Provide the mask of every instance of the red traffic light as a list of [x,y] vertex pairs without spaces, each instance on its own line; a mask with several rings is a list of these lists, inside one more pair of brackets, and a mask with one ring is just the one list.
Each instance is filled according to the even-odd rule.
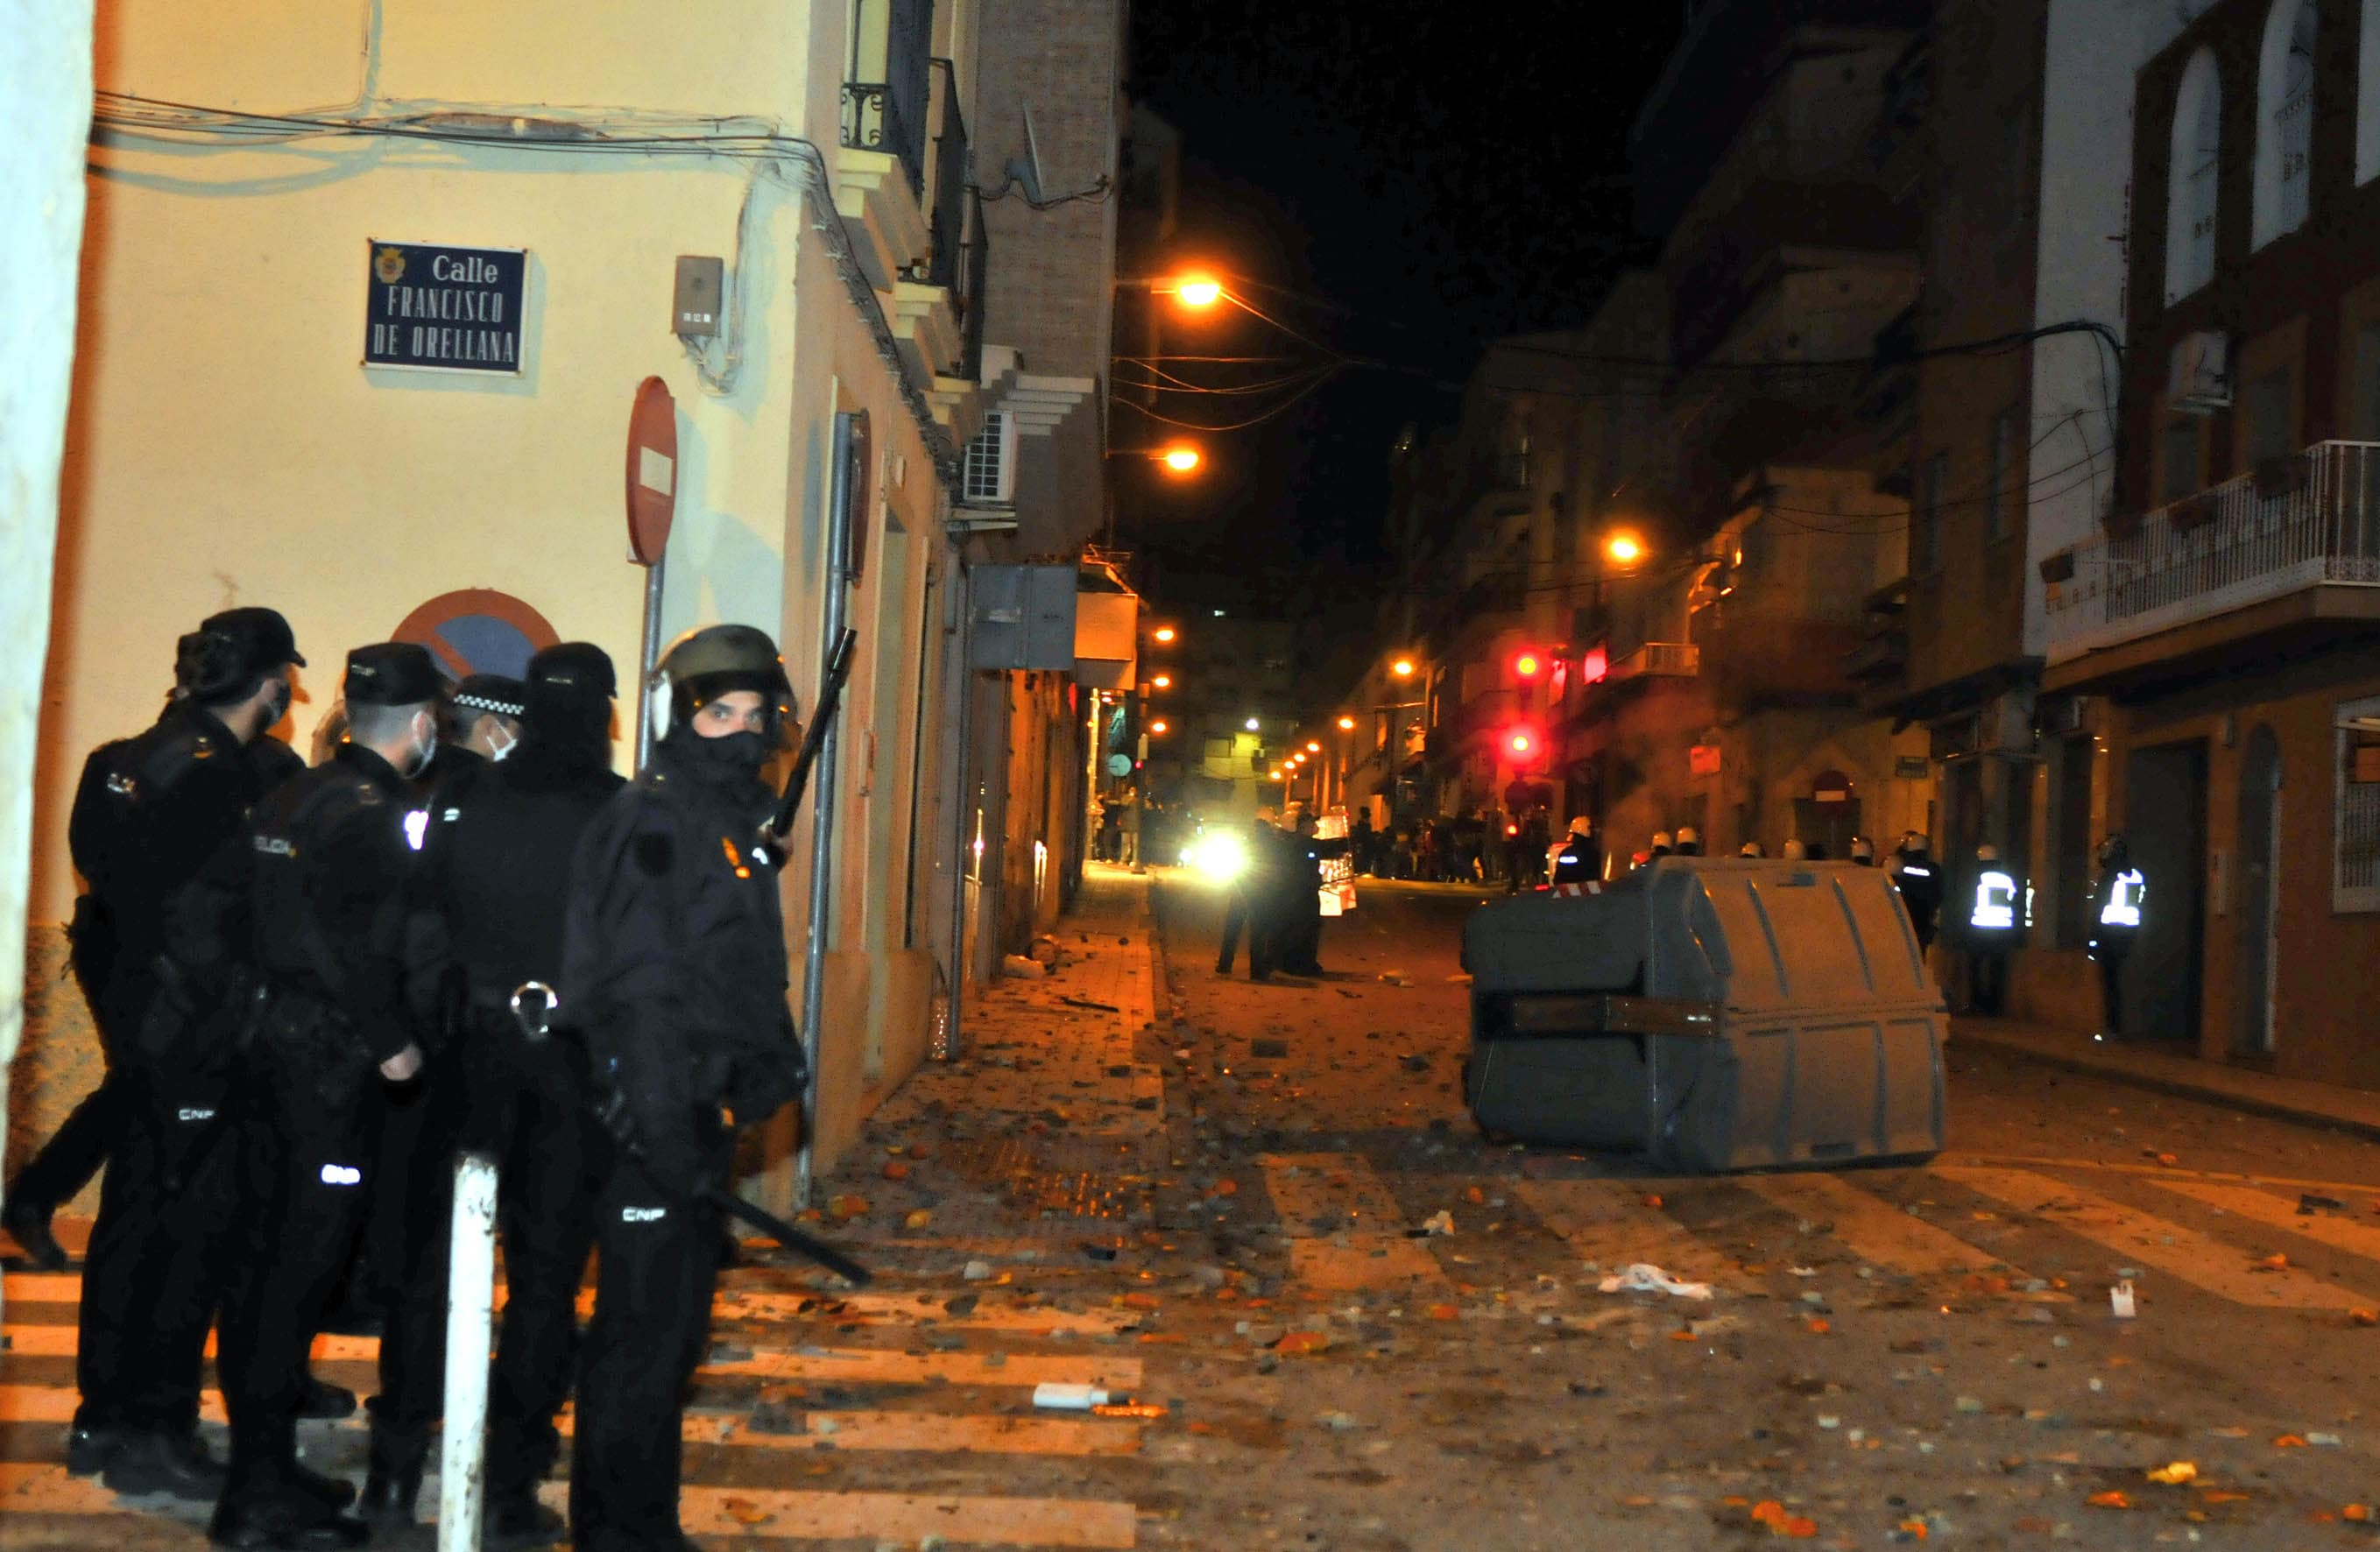
[[1524,679],[1532,679],[1537,676],[1544,665],[1543,660],[1538,653],[1533,650],[1524,650],[1516,654],[1512,660],[1512,669],[1516,675]]

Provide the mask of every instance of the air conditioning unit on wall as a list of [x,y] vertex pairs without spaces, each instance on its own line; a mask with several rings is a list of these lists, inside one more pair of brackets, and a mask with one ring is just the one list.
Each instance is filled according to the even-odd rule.
[[2232,398],[2228,356],[2228,336],[2219,331],[2204,330],[2189,333],[2175,342],[2170,358],[2168,394],[2168,405],[2175,412],[2205,416],[2230,406]]

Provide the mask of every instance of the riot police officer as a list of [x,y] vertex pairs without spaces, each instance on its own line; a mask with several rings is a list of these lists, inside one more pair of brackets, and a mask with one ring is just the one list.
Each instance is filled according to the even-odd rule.
[[1249,830],[1247,865],[1231,882],[1216,967],[1218,976],[1230,976],[1244,929],[1246,933],[1250,980],[1268,981],[1278,962],[1281,935],[1278,877],[1285,863],[1285,850],[1269,808],[1260,809]]
[[1888,868],[1902,900],[1922,955],[1929,950],[1935,939],[1943,894],[1943,882],[1938,866],[1931,856],[1927,839],[1916,831],[1905,831]]
[[2090,899],[2092,931],[2089,952],[2099,967],[2104,1006],[2103,1036],[2111,1039],[2124,1035],[2121,979],[2124,965],[2143,923],[2147,891],[2143,873],[2131,861],[2127,839],[2119,833],[2107,836],[2097,850],[2098,876],[2093,885]]
[[219,1016],[201,1017],[172,964],[162,963],[172,905],[228,841],[263,792],[301,769],[293,751],[266,735],[288,708],[294,667],[304,665],[285,620],[273,609],[243,608],[213,615],[177,643],[175,696],[152,728],[91,755],[68,823],[72,855],[91,891],[79,910],[75,957],[111,1067],[104,1083],[12,1192],[11,1232],[37,1255],[46,1241],[48,1209],[89,1177],[86,1149],[93,1135],[103,1145],[107,1170],[86,1262],[76,1364],[82,1400],[68,1437],[68,1469],[124,1492],[212,1497],[224,1476],[195,1438],[201,1357],[218,1297],[216,1242],[228,1213],[228,1151],[220,1146],[230,1042]]
[[1864,867],[1874,867],[1876,863],[1873,843],[1867,837],[1855,835],[1851,841],[1849,848],[1849,859],[1855,866]]
[[1700,856],[1704,855],[1704,847],[1698,831],[1691,826],[1682,826],[1675,833],[1675,855],[1682,856]]
[[722,1227],[704,1195],[724,1185],[731,1153],[722,1108],[740,1124],[757,1123],[800,1094],[807,1073],[787,1001],[788,978],[771,837],[764,836],[773,796],[759,778],[791,716],[791,692],[771,638],[749,625],[717,625],[684,635],[662,659],[650,697],[659,736],[649,769],[610,802],[589,828],[576,855],[565,933],[560,1016],[584,1038],[618,1146],[596,1197],[599,1285],[579,1382],[570,1492],[572,1542],[584,1552],[690,1548],[677,1521],[684,1393],[704,1352]]
[[248,1115],[240,1137],[238,1267],[223,1302],[219,1368],[232,1430],[230,1473],[208,1533],[218,1545],[241,1547],[359,1546],[370,1537],[365,1524],[340,1512],[353,1490],[305,1471],[296,1460],[295,1426],[305,1385],[307,1351],[344,1272],[358,1230],[372,1146],[366,1124],[373,1085],[412,1080],[422,1059],[402,996],[403,896],[412,854],[407,841],[408,783],[423,774],[436,751],[441,679],[426,649],[389,642],[350,652],[343,691],[349,733],[331,761],[285,783],[256,806],[243,867],[186,896],[174,936],[187,958],[205,963],[210,935],[245,928],[262,983],[239,1077]]
[[402,1266],[382,1344],[363,1516],[382,1531],[411,1523],[443,1391],[453,1160],[458,1147],[496,1153],[507,1298],[491,1386],[483,1546],[527,1546],[553,1539],[562,1522],[536,1500],[536,1489],[559,1453],[553,1417],[567,1391],[577,1340],[575,1298],[593,1237],[592,1197],[603,1154],[586,1088],[567,1047],[547,1035],[561,975],[563,920],[572,856],[586,828],[624,782],[610,766],[613,666],[599,647],[577,642],[542,649],[528,663],[517,750],[443,786],[430,817],[407,908],[407,972],[424,1024],[447,1033],[427,1064],[421,1142],[408,1161]]
[[1595,837],[1593,823],[1588,816],[1575,816],[1571,819],[1566,834],[1551,847],[1548,857],[1548,876],[1550,882],[1557,884],[1600,879],[1602,873],[1601,843]]
[[1968,878],[1967,908],[1962,935],[1967,958],[1969,1011],[1985,1016],[1998,1017],[2004,1012],[2009,960],[2026,925],[2023,890],[2010,867],[2002,862],[1996,847],[1987,843],[1979,846]]

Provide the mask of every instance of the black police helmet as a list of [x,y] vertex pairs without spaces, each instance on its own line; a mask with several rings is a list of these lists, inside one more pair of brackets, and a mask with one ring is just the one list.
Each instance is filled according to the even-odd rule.
[[739,691],[758,692],[768,713],[767,735],[773,740],[794,711],[792,689],[774,643],[766,633],[749,625],[728,624],[705,627],[682,634],[663,654],[650,682],[650,710],[659,734],[687,722],[700,708],[722,696]]

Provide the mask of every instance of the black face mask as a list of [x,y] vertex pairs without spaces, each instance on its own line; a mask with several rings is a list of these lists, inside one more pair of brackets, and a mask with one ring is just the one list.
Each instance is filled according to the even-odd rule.
[[292,701],[292,689],[287,680],[273,680],[272,692],[262,707],[257,731],[261,735],[278,725],[288,713]]
[[707,778],[747,782],[755,781],[771,753],[768,741],[759,733],[744,732],[710,738],[702,737],[686,728],[683,743],[679,745],[679,756],[688,766]]

